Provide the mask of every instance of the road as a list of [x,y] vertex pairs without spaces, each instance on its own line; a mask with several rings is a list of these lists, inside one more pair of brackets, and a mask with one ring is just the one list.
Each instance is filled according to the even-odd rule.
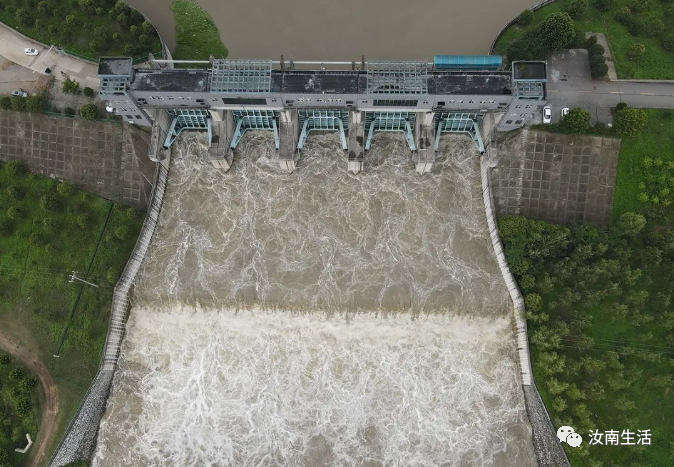
[[39,378],[40,384],[41,399],[45,403],[40,409],[42,417],[39,427],[39,431],[29,452],[32,456],[28,467],[36,467],[46,462],[47,448],[54,437],[57,426],[56,422],[59,412],[59,399],[56,384],[49,370],[38,358],[35,354],[21,345],[19,341],[0,330],[0,348],[10,354],[24,365]]
[[594,121],[608,123],[612,121],[610,109],[623,102],[632,107],[651,108],[674,108],[674,83],[643,83],[620,81],[596,81],[591,79],[586,50],[564,50],[552,56],[548,63],[548,100],[553,109],[553,121],[559,120],[560,115],[555,109],[560,110],[564,107],[582,107],[591,112]]

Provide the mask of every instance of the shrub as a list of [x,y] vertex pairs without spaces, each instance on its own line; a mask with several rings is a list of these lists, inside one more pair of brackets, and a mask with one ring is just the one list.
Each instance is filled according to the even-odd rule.
[[662,40],[661,44],[664,49],[670,51],[674,51],[674,32],[672,32],[665,36]]
[[628,108],[624,108],[616,112],[615,127],[618,134],[625,136],[634,136],[640,134],[647,122],[647,114],[642,109]]
[[131,235],[130,229],[126,226],[124,226],[126,225],[118,227],[115,231],[115,237],[119,239],[120,240],[124,241],[129,239]]
[[115,284],[121,274],[121,272],[120,268],[116,266],[113,266],[108,269],[106,273],[106,277],[109,283],[111,284]]
[[517,23],[522,26],[526,26],[530,25],[533,21],[534,17],[534,13],[532,10],[526,9],[519,15],[517,19]]
[[645,28],[643,24],[639,19],[635,18],[630,18],[625,24],[629,33],[633,36],[640,36],[645,32]]
[[9,365],[11,362],[12,361],[10,355],[6,353],[2,352],[1,354],[0,352],[0,367],[3,367]]
[[577,107],[570,110],[568,114],[564,116],[561,122],[561,127],[568,132],[574,134],[585,134],[589,129],[591,116],[589,112],[579,107]]
[[633,237],[637,235],[644,228],[646,224],[646,220],[643,215],[630,212],[626,212],[620,216],[617,224],[617,228],[625,235]]
[[132,208],[128,208],[126,211],[126,215],[128,219],[134,220],[136,219],[138,215],[138,211],[136,209]]
[[11,226],[10,222],[4,219],[0,219],[0,235],[4,235],[3,236],[7,235],[11,233]]
[[120,40],[121,38],[120,34],[116,32],[112,34],[112,40],[116,42]]
[[92,98],[95,96],[95,92],[92,88],[88,87],[85,87],[83,91],[83,94],[87,97]]
[[49,193],[42,196],[39,202],[40,206],[44,211],[49,212],[54,212],[58,210],[60,206],[59,199],[54,195]]
[[584,46],[587,50],[588,49],[593,45],[597,43],[597,37],[595,36],[589,36],[585,41]]
[[541,37],[549,51],[554,51],[562,48],[568,45],[573,39],[575,35],[575,28],[573,20],[567,13],[554,13],[543,20],[540,24],[539,29]]
[[605,63],[601,63],[593,65],[592,65],[590,69],[591,73],[591,78],[596,79],[602,78],[606,76],[608,72],[608,65]]
[[11,102],[12,110],[17,111],[24,111],[26,108],[26,98],[19,96],[12,96],[11,98]]
[[88,214],[84,213],[79,215],[76,219],[76,225],[82,229],[86,229],[88,227],[89,219],[89,218]]
[[97,106],[93,104],[86,104],[81,106],[79,110],[79,114],[84,118],[90,120],[96,120],[100,118],[100,112]]
[[18,382],[22,380],[26,375],[23,369],[19,367],[13,369],[9,371],[8,376],[9,380],[14,382]]
[[16,11],[15,15],[16,21],[25,26],[29,26],[31,25],[33,21],[32,17],[29,12],[22,8],[21,8]]
[[63,83],[62,88],[63,92],[69,94],[78,94],[80,91],[80,86],[79,82],[76,81],[69,78],[67,78]]
[[588,4],[588,0],[573,0],[568,9],[569,15],[573,18],[577,19],[581,17],[586,12]]
[[29,237],[29,243],[34,246],[38,246],[42,245],[43,241],[43,239],[40,233],[38,232],[32,232]]
[[613,7],[614,3],[614,0],[595,0],[594,4],[596,8],[600,11],[604,12],[609,10],[609,9]]
[[20,219],[21,218],[23,214],[20,208],[16,206],[11,206],[13,207],[8,208],[7,213],[8,218],[14,220]]
[[37,6],[37,11],[41,13],[48,13],[50,8],[49,2],[45,1],[40,1]]
[[36,113],[41,113],[45,112],[47,105],[47,101],[45,96],[41,93],[29,96],[26,101],[26,107],[29,112]]
[[646,29],[649,36],[656,37],[660,35],[661,33],[665,31],[665,25],[663,21],[659,19],[654,19],[648,23]]
[[629,47],[627,51],[627,56],[633,60],[637,60],[641,58],[644,54],[646,50],[646,49],[644,45],[639,43],[636,43]]
[[53,35],[56,34],[57,30],[57,29],[56,25],[52,24],[50,24],[47,28],[48,32]]
[[58,193],[64,196],[66,196],[72,193],[74,189],[74,186],[70,183],[66,182],[62,182],[57,185],[57,189]]
[[24,195],[23,191],[19,186],[15,185],[11,185],[7,187],[7,193],[13,198],[17,200],[21,199]]
[[628,22],[632,19],[631,16],[632,13],[629,7],[623,7],[619,9],[618,9],[615,15],[616,21],[622,24],[626,24]]
[[0,107],[5,110],[10,110],[12,107],[12,101],[10,97],[6,96],[5,96],[1,98],[0,99]]
[[602,64],[606,61],[604,56],[602,55],[592,55],[589,60],[590,64],[591,67],[598,64]]
[[95,38],[89,41],[89,47],[92,51],[96,52],[100,52],[102,49],[102,44],[100,40]]
[[24,166],[18,161],[10,161],[4,164],[3,168],[10,176],[15,177],[22,175],[25,171]]
[[64,110],[64,114],[71,116],[74,116],[76,113],[76,111],[70,107],[66,107]]
[[631,0],[628,5],[628,6],[631,10],[632,11],[642,11],[646,9],[649,6],[650,0]]
[[595,43],[588,48],[588,52],[590,56],[597,55],[603,55],[605,51],[604,47],[601,44]]
[[617,111],[621,110],[627,107],[627,104],[625,102],[621,102],[616,105],[616,111]]
[[56,226],[54,221],[53,218],[47,217],[42,220],[43,229],[47,232],[50,233],[54,231],[55,227]]

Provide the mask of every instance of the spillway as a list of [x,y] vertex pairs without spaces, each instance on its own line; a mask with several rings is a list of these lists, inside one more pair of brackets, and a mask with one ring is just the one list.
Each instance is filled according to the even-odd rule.
[[453,137],[443,141],[433,175],[417,175],[403,138],[382,134],[366,157],[365,171],[357,176],[347,173],[335,134],[310,138],[292,176],[280,171],[268,135],[246,135],[229,173],[216,172],[200,158],[207,151],[203,135],[186,134],[176,144],[160,223],[136,286],[120,365],[100,431],[94,466],[382,466],[387,465],[536,466],[516,362],[510,300],[491,250],[480,189],[479,160],[470,138]]

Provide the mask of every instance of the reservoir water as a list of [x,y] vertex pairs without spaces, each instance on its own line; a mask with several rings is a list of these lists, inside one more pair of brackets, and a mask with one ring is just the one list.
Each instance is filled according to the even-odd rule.
[[[195,0],[211,15],[232,58],[279,59],[282,54],[288,59],[305,60],[360,60],[362,54],[368,59],[431,60],[435,54],[487,54],[493,39],[505,23],[536,2],[532,0],[509,0],[505,1],[483,0],[427,0],[419,1],[397,0]],[[171,48],[175,47],[175,22],[170,6],[173,0],[125,0],[148,16]]]
[[279,170],[269,134],[246,134],[229,173],[217,172],[200,159],[206,150],[204,134],[185,134],[176,144],[160,223],[135,289],[120,365],[99,434],[94,466],[271,466],[536,466],[536,462],[517,368],[510,302],[490,246],[480,188],[479,157],[470,138],[460,136],[443,139],[434,173],[418,176],[402,136],[377,135],[361,175],[349,175],[337,135],[311,136],[292,175]]

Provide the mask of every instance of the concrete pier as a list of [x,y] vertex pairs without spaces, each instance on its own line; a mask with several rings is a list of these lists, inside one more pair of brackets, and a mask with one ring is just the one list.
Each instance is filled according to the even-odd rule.
[[416,134],[418,153],[416,167],[417,173],[422,174],[431,172],[435,161],[434,143],[435,139],[435,131],[434,112],[427,112],[418,114],[417,123]]
[[279,163],[281,168],[291,174],[295,169],[295,156],[299,135],[299,120],[297,110],[289,110],[287,109],[280,112],[280,116],[279,120],[280,124],[279,133]]
[[365,131],[364,113],[360,111],[351,111],[349,115],[348,146],[348,170],[354,173],[358,173],[363,170]]
[[235,128],[233,116],[231,110],[223,110],[217,111],[211,110],[212,132],[207,156],[208,160],[213,167],[227,172],[231,167],[233,160],[233,151],[230,147],[231,142]]

